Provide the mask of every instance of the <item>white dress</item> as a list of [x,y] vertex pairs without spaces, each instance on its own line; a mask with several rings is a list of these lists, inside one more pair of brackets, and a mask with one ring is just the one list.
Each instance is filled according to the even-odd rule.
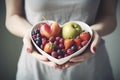
[[[89,58],[83,62],[79,65],[76,65],[64,70],[57,70],[41,63],[36,60],[35,58],[28,55],[23,45],[23,47],[20,58],[18,64],[18,68],[17,73],[16,80],[114,80],[110,63],[107,51],[106,51],[104,43],[105,43],[104,40],[101,40],[100,44],[98,47],[95,55]],[[75,20],[79,21],[83,21],[90,25],[93,24],[95,19],[100,2],[100,0],[25,0],[25,7],[26,19],[33,25],[39,21],[43,20],[41,16],[45,16],[48,20],[52,20],[56,21],[61,24],[65,23],[66,22]]]

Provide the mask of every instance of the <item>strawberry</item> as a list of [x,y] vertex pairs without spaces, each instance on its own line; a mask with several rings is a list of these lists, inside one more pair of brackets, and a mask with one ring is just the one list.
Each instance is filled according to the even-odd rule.
[[65,39],[64,42],[65,50],[66,50],[71,47],[74,43],[73,39]]
[[89,32],[84,32],[80,34],[80,39],[82,39],[83,41],[87,40],[88,42],[91,36]]
[[44,47],[44,51],[49,54],[51,54],[52,50],[54,50],[56,47],[53,43],[49,42],[50,43],[46,43]]
[[81,46],[81,44],[82,40],[80,38],[76,38],[75,37],[74,42],[77,47],[80,46]]

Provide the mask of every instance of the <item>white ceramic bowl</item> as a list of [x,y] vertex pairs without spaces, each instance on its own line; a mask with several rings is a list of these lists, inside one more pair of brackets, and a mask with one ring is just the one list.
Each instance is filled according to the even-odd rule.
[[[90,33],[91,37],[87,44],[81,48],[81,49],[70,55],[66,57],[59,59],[53,57],[45,52],[36,45],[32,38],[32,35],[31,36],[32,42],[36,48],[42,55],[46,56],[49,60],[58,64],[61,65],[65,63],[73,57],[81,54],[87,47],[89,45],[92,38],[93,33],[91,29],[86,23],[79,21],[71,21],[69,22],[74,22],[79,24],[83,30],[84,30]],[[46,21],[40,21],[40,22],[34,25],[31,31],[32,34],[32,32],[35,28],[37,28],[40,23],[44,22]],[[52,23],[54,21],[48,20],[49,23]],[[69,23],[68,21],[67,23]],[[64,24],[63,23],[63,25],[64,25]]]

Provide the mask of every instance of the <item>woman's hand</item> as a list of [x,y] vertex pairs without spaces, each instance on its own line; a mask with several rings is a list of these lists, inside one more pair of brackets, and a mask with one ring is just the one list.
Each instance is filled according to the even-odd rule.
[[48,58],[40,54],[36,51],[32,45],[30,36],[31,28],[29,28],[26,33],[24,37],[23,38],[23,42],[25,46],[26,50],[29,54],[30,55],[34,57],[39,61],[42,63],[43,63],[49,66],[57,69],[61,69],[61,66],[58,65],[53,62],[49,61]]
[[62,69],[64,69],[74,65],[82,63],[84,61],[90,57],[94,54],[95,54],[97,46],[98,46],[100,39],[100,37],[96,31],[93,31],[93,38],[91,44],[86,50],[84,53],[78,56],[74,57],[69,60],[69,62],[65,63],[67,64],[62,65]]
[[87,49],[83,54],[78,56],[71,59],[70,59],[68,63],[64,64],[63,68],[65,68],[69,67],[73,65],[79,64],[94,54],[96,50],[97,46],[98,45],[100,40],[100,36],[104,36],[109,34],[113,32],[115,30],[116,26],[116,0],[101,0],[101,2],[99,8],[97,16],[96,14],[96,18],[95,22],[91,27],[93,30],[93,38],[92,42],[90,46],[91,47]]

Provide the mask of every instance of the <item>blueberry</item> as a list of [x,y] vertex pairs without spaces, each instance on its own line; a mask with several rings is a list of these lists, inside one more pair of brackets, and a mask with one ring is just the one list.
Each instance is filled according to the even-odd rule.
[[72,47],[71,45],[71,49],[74,51],[77,51],[77,47],[74,45]]
[[42,39],[39,37],[37,37],[36,40],[40,41]]
[[41,37],[41,36],[38,32],[36,35],[37,37]]
[[39,46],[40,46],[40,42],[38,40],[36,41],[34,42]]
[[39,33],[39,31],[40,30],[36,29],[34,31],[35,34]]
[[63,53],[62,50],[58,49],[57,51],[58,55],[61,55],[62,57]]
[[32,31],[32,35],[35,35],[35,33],[36,32]]
[[35,43],[37,40],[37,38],[32,39],[34,40]]
[[36,40],[40,42],[41,45],[42,41],[41,37],[37,37]]

